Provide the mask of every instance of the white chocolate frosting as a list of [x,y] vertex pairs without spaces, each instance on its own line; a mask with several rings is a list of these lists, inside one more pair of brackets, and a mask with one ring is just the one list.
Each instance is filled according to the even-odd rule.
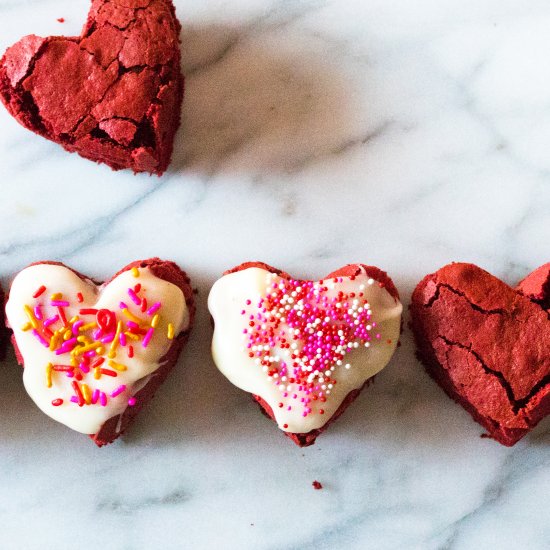
[[[254,267],[223,276],[214,285],[209,296],[208,305],[215,324],[212,346],[213,358],[218,368],[234,385],[263,399],[271,407],[280,430],[295,433],[305,433],[322,427],[334,414],[350,391],[361,388],[366,381],[385,367],[395,351],[400,335],[402,304],[362,270],[355,278],[345,277],[317,282],[289,281],[263,269]],[[304,297],[304,288],[310,284],[308,296]],[[304,321],[311,314],[310,324]]]
[[[127,407],[135,404],[134,396],[147,382],[152,374],[161,366],[159,362],[172,345],[172,339],[189,326],[189,313],[183,293],[179,287],[155,276],[148,267],[125,271],[107,284],[98,287],[91,281],[82,279],[65,266],[40,264],[23,269],[14,279],[6,306],[6,315],[24,362],[23,378],[26,391],[45,414],[79,432],[86,434],[96,434],[107,420],[123,413]],[[109,310],[111,314],[103,312],[102,322],[98,325],[99,318],[92,310]],[[46,287],[37,298],[33,298],[42,287]],[[62,319],[63,314],[67,320],[65,326]]]

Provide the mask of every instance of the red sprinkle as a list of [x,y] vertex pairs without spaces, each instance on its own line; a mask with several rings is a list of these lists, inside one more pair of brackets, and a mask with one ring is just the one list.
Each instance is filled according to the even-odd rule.
[[130,345],[128,348],[128,356],[129,358],[133,358],[134,354],[134,351],[133,346]]
[[77,295],[77,299],[78,303],[82,303],[84,299],[82,293],[78,292]]
[[90,368],[94,368],[99,366],[105,362],[105,358],[101,357],[98,357],[90,364]]
[[64,311],[62,307],[57,307],[58,313],[62,322],[65,327],[69,326],[68,325],[67,319]]
[[312,485],[315,490],[319,490],[323,489],[323,485],[318,481],[316,480],[312,482]]
[[41,285],[33,295],[33,298],[37,298],[41,295],[46,291],[46,287],[43,285]]
[[116,372],[109,369],[101,368],[100,371],[100,373],[105,375],[113,377],[117,377],[118,376]]
[[115,313],[107,309],[102,309],[97,312],[96,318],[99,328],[106,334],[116,331],[117,322]]
[[65,21],[66,20],[62,17],[61,17],[56,20],[60,23],[64,23]]
[[83,308],[85,309],[80,309],[79,312],[82,315],[95,315],[99,312],[98,311],[97,309],[89,308]]
[[70,372],[74,370],[74,368],[73,366],[63,365],[54,365],[53,368],[54,371],[59,372]]
[[73,381],[72,386],[76,394],[76,396],[78,400],[78,404],[81,408],[84,405],[85,401],[78,383],[79,382]]
[[63,399],[57,398],[52,401],[52,405],[56,407],[57,407],[63,404]]

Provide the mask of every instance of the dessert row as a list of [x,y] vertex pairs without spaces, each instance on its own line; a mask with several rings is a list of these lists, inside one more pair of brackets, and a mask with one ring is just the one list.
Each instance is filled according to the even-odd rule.
[[[121,435],[158,389],[177,362],[192,330],[196,307],[190,278],[175,263],[154,258],[129,264],[105,283],[97,282],[58,262],[35,262],[15,276],[5,301],[6,321],[18,361],[23,367],[23,382],[28,395],[46,415],[76,431],[90,436],[99,447],[110,443]],[[248,262],[228,271],[213,285],[207,302],[214,325],[212,353],[216,366],[234,385],[250,393],[265,414],[299,446],[311,445],[389,362],[398,345],[403,326],[400,296],[391,278],[379,268],[358,263],[345,266],[316,281],[295,279],[290,274],[260,262]],[[411,324],[419,356],[431,377],[484,427],[489,436],[505,445],[513,445],[550,412],[550,263],[538,268],[513,289],[475,264],[453,263],[424,278],[416,287],[410,304]]]

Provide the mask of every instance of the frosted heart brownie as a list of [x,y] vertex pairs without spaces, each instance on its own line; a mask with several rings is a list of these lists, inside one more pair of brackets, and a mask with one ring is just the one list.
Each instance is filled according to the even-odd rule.
[[105,284],[100,285],[60,263],[44,262],[31,265],[19,273],[12,282],[6,306],[6,322],[13,332],[12,339],[18,360],[24,366],[23,379],[27,393],[44,413],[74,430],[90,436],[98,446],[110,443],[122,434],[136,415],[152,397],[174,366],[188,338],[193,323],[195,308],[189,277],[174,263],[154,258],[129,264]]
[[207,303],[214,322],[212,349],[214,361],[221,372],[236,386],[251,393],[267,415],[273,419],[284,433],[300,446],[312,445],[320,433],[343,412],[373,377],[387,365],[395,350],[400,336],[402,307],[397,290],[387,274],[375,267],[358,264],[345,266],[319,281],[296,280],[284,272],[259,262],[248,262],[228,271],[214,284]]

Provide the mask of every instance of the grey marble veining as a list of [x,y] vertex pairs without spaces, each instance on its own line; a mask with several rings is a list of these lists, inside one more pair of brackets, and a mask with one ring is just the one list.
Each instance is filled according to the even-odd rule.
[[[430,381],[416,359],[408,329],[394,359],[370,387],[315,446],[300,451],[260,414],[255,404],[218,374],[209,356],[210,325],[205,306],[209,287],[222,271],[245,260],[260,259],[304,277],[318,277],[345,263],[357,261],[378,265],[391,273],[406,303],[418,279],[451,260],[474,261],[512,284],[549,259],[550,205],[550,68],[548,64],[550,9],[547,1],[486,0],[400,1],[367,0],[177,0],[182,32],[183,67],[187,76],[183,119],[171,168],[162,179],[120,173],[89,163],[24,130],[0,108],[0,251],[2,283],[31,261],[57,258],[99,279],[132,260],[156,255],[177,261],[190,273],[197,288],[200,311],[194,335],[176,371],[126,437],[104,450],[43,416],[27,397],[12,353],[2,365],[0,400],[0,548],[121,548],[334,549],[544,549],[550,539],[550,424],[547,420],[511,450],[479,437],[483,430]],[[27,34],[78,34],[88,8],[88,1],[0,0],[0,50]],[[311,488],[316,478],[325,486],[320,492]]]

